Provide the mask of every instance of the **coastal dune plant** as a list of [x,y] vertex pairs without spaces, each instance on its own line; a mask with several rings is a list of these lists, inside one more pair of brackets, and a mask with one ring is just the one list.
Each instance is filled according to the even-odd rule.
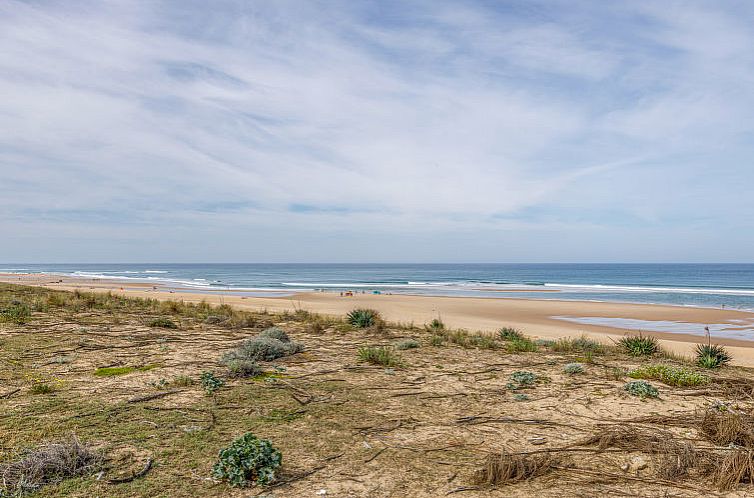
[[656,380],[668,385],[679,387],[686,387],[703,385],[709,383],[709,377],[686,368],[667,365],[647,365],[638,368],[628,373],[629,378]]
[[446,328],[444,323],[439,317],[434,319],[428,324],[424,328],[430,332],[436,332],[444,330]]
[[370,364],[388,367],[400,367],[404,365],[403,359],[390,348],[386,347],[363,347],[358,350],[359,360]]
[[9,305],[4,308],[0,309],[0,322],[7,322],[21,325],[27,323],[31,316],[31,308],[25,303],[18,301],[12,301]]
[[563,369],[564,373],[571,375],[584,373],[584,368],[583,364],[579,363],[567,363]]
[[379,325],[382,321],[380,314],[376,310],[370,309],[355,309],[347,314],[346,319],[349,324],[358,328],[367,328]]
[[727,365],[732,360],[732,356],[728,352],[723,346],[715,344],[698,344],[695,351],[698,365],[705,368],[714,369]]
[[618,342],[619,347],[630,355],[635,356],[651,356],[659,351],[659,344],[656,338],[650,336],[646,336],[642,334],[636,335],[628,335],[621,338]]
[[396,343],[395,348],[399,350],[403,350],[419,348],[420,346],[419,342],[414,339],[406,339],[400,341]]
[[524,339],[524,335],[518,330],[514,328],[510,327],[503,327],[498,331],[498,335],[501,340],[508,341],[515,340]]
[[561,338],[551,345],[552,351],[567,353],[582,353],[599,354],[604,352],[605,347],[600,343],[585,336],[582,336],[577,338]]
[[221,450],[218,455],[218,460],[212,468],[212,477],[227,481],[231,487],[245,487],[251,484],[264,485],[272,483],[275,479],[275,473],[282,463],[282,453],[275,448],[269,440],[257,438],[253,433],[248,432],[234,440],[227,448]]
[[157,328],[178,329],[178,325],[174,321],[169,318],[165,317],[161,317],[153,319],[149,322],[149,326]]
[[630,381],[624,385],[624,390],[630,394],[638,397],[642,399],[649,398],[655,398],[659,397],[659,391],[653,386],[647,382],[642,380],[636,381]]
[[227,365],[231,360],[261,361],[271,361],[303,351],[303,345],[295,342],[290,339],[286,332],[276,327],[272,327],[265,330],[255,337],[245,340],[235,349],[225,354],[220,362]]

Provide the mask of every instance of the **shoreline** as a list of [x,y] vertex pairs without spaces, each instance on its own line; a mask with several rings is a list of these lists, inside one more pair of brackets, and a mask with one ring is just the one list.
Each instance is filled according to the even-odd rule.
[[[433,296],[398,294],[355,294],[351,297],[342,297],[336,292],[301,292],[283,297],[260,297],[233,295],[226,291],[209,292],[172,290],[165,286],[152,283],[102,279],[90,279],[47,274],[0,274],[0,282],[39,286],[60,290],[81,290],[99,292],[111,292],[136,297],[197,302],[204,300],[213,304],[229,304],[242,309],[278,312],[300,309],[327,315],[342,316],[354,308],[367,307],[377,309],[389,322],[410,323],[420,326],[439,316],[448,327],[487,332],[493,332],[504,326],[511,326],[534,338],[553,339],[583,335],[605,342],[618,339],[626,334],[640,332],[657,338],[667,350],[684,355],[691,354],[695,345],[705,341],[704,335],[675,332],[666,332],[572,322],[556,318],[565,316],[631,320],[680,322],[702,326],[716,324],[726,325],[733,329],[754,329],[754,313],[740,310],[649,304],[541,299]],[[730,347],[736,365],[754,366],[754,336],[750,340],[713,335],[713,342]]]

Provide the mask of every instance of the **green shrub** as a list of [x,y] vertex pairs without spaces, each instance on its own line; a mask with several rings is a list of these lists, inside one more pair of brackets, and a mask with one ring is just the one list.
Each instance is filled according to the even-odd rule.
[[152,327],[172,329],[177,329],[178,325],[173,321],[169,318],[165,317],[161,317],[153,319],[149,322],[149,326]]
[[433,346],[439,346],[443,345],[445,341],[445,337],[444,337],[440,335],[432,335],[429,340],[430,345]]
[[539,349],[536,343],[530,339],[522,336],[522,337],[510,339],[506,342],[505,346],[507,350],[512,353],[523,352],[535,352]]
[[228,375],[231,377],[241,378],[250,377],[255,377],[261,374],[262,370],[258,364],[254,360],[236,359],[229,359],[226,363],[228,370]]
[[580,374],[584,372],[584,366],[580,363],[569,363],[565,365],[563,369],[564,373],[571,375],[576,374]]
[[501,346],[496,339],[492,336],[488,334],[480,333],[474,334],[468,334],[466,337],[466,347],[475,347],[481,349],[497,349]]
[[549,348],[553,347],[555,343],[555,341],[551,339],[543,339],[539,338],[541,339],[537,339],[534,341],[537,346]]
[[429,324],[425,325],[425,329],[431,332],[435,332],[445,330],[445,325],[440,318],[434,318]]
[[404,364],[401,358],[389,348],[385,347],[363,347],[358,349],[358,356],[360,360],[375,365],[380,365],[388,367],[400,367]]
[[207,394],[212,394],[223,386],[224,386],[224,381],[218,378],[211,372],[203,372],[200,377],[200,381],[203,388]]
[[222,358],[221,362],[225,364],[232,360],[270,361],[297,353],[303,350],[303,345],[293,342],[286,342],[270,337],[258,336],[244,341],[234,350],[228,353]]
[[396,343],[395,348],[399,350],[405,350],[410,349],[419,348],[420,346],[419,342],[413,339],[406,339]]
[[196,381],[192,377],[184,375],[178,375],[169,383],[172,385],[178,387],[188,387],[194,385]]
[[527,387],[533,386],[537,382],[538,378],[534,373],[526,371],[516,371],[511,374],[509,378],[509,382],[506,386],[507,388],[512,390],[516,390]]
[[524,335],[516,329],[509,327],[504,327],[499,330],[498,333],[499,338],[505,341],[508,341],[520,339],[524,339]]
[[562,338],[558,340],[552,345],[552,349],[557,352],[573,353],[573,352],[598,354],[604,352],[604,346],[598,342],[583,336],[578,338]]
[[638,368],[628,373],[628,377],[639,379],[657,380],[671,386],[683,387],[703,385],[709,383],[709,377],[682,367],[677,367],[666,365],[646,365]]
[[19,301],[13,301],[5,308],[0,311],[0,322],[5,322],[14,323],[20,325],[27,323],[31,316],[31,310],[29,306]]
[[278,327],[270,327],[261,332],[258,337],[264,337],[269,338],[276,339],[282,342],[287,343],[291,342],[290,338],[285,331]]
[[647,382],[642,380],[637,381],[630,381],[624,385],[624,390],[631,394],[631,395],[640,397],[641,399],[650,398],[657,398],[659,395],[659,391],[653,386]]
[[718,368],[727,365],[732,360],[732,356],[728,352],[723,346],[714,344],[698,344],[696,347],[697,364],[705,368]]
[[248,486],[250,482],[260,485],[265,485],[274,481],[276,470],[280,467],[282,460],[282,455],[272,444],[269,440],[258,439],[253,433],[249,432],[234,440],[227,448],[219,451],[218,462],[213,466],[212,473],[213,477],[227,481],[232,487],[243,487]]
[[31,387],[30,392],[33,394],[47,394],[52,393],[55,389],[51,384],[44,382],[35,382]]
[[381,322],[380,314],[376,310],[370,309],[355,309],[348,313],[346,318],[348,323],[358,328],[365,328],[377,325]]
[[651,356],[659,351],[659,344],[656,338],[639,334],[637,335],[630,335],[622,337],[618,342],[619,347],[632,356]]

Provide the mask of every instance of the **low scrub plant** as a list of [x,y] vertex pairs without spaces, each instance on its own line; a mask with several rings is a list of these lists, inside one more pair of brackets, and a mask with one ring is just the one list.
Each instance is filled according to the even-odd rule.
[[263,372],[258,363],[252,360],[238,359],[232,359],[226,362],[226,365],[228,369],[228,376],[238,378],[255,377],[259,375]]
[[568,353],[587,353],[598,354],[604,352],[604,346],[598,342],[583,336],[578,338],[562,338],[558,340],[551,346],[554,351]]
[[346,319],[349,324],[358,328],[366,328],[376,326],[380,324],[382,320],[380,314],[376,310],[370,309],[355,309],[347,314]]
[[160,317],[154,319],[149,322],[149,327],[172,329],[177,329],[178,325],[174,321],[169,318],[165,317]]
[[441,335],[432,335],[429,340],[430,345],[433,346],[441,346],[443,345],[445,341],[445,337]]
[[506,351],[513,353],[524,352],[535,352],[539,349],[537,344],[529,338],[521,336],[507,340],[505,344]]
[[630,394],[638,397],[642,399],[649,398],[655,398],[659,397],[659,390],[644,380],[639,380],[637,381],[629,381],[624,386],[624,390]]
[[193,377],[183,375],[178,375],[169,383],[172,385],[178,387],[187,387],[192,386],[196,383]]
[[405,350],[410,349],[419,348],[420,346],[419,342],[413,339],[406,339],[400,341],[396,343],[395,348],[399,350]]
[[629,372],[627,376],[637,379],[641,379],[656,380],[668,385],[679,387],[688,387],[708,384],[710,380],[708,376],[698,373],[686,368],[667,365],[646,365]]
[[18,460],[0,464],[0,497],[18,497],[28,493],[36,492],[45,485],[57,483],[69,478],[91,474],[99,468],[102,460],[101,455],[87,445],[81,443],[74,435],[70,441],[46,444],[26,453]]
[[221,450],[218,455],[218,462],[213,466],[212,477],[227,481],[231,487],[244,487],[250,484],[265,485],[272,483],[275,479],[275,472],[282,464],[282,454],[272,444],[269,440],[257,438],[253,433],[249,432],[234,440],[227,448]]
[[0,310],[0,322],[7,322],[21,325],[27,323],[31,317],[31,310],[29,306],[19,301],[12,301],[8,306]]
[[434,318],[429,324],[425,325],[425,329],[430,332],[435,332],[442,331],[446,329],[446,327],[444,323],[440,318]]
[[263,332],[259,336],[248,339],[241,343],[236,349],[229,352],[222,358],[221,362],[226,364],[232,360],[265,361],[271,361],[303,351],[303,345],[290,340],[285,332],[279,329],[273,327],[268,329]]
[[523,333],[514,328],[510,327],[505,327],[498,330],[498,335],[501,340],[508,341],[521,339],[525,339]]
[[583,364],[575,362],[573,363],[569,363],[564,366],[563,372],[570,375],[584,373],[585,370]]
[[533,386],[537,382],[538,378],[534,373],[526,371],[517,371],[510,374],[509,381],[506,387],[511,390],[516,390],[524,388]]
[[211,372],[203,372],[200,377],[200,381],[203,388],[208,395],[213,393],[219,389],[225,384],[223,380],[217,377]]
[[266,329],[262,331],[259,335],[259,337],[263,337],[275,339],[285,343],[290,343],[291,341],[287,333],[282,329],[278,327],[273,326]]
[[721,367],[727,365],[732,359],[732,357],[724,347],[720,345],[707,343],[709,344],[697,344],[695,352],[696,352],[697,364],[702,367],[712,369]]
[[617,344],[621,349],[630,355],[635,356],[650,356],[658,352],[660,348],[657,339],[651,336],[645,336],[641,334],[636,335],[628,335],[621,338]]
[[385,347],[363,347],[358,349],[358,356],[360,360],[370,364],[388,367],[402,367],[404,364],[400,356],[395,353],[391,348]]
[[545,339],[539,338],[541,339],[537,339],[534,341],[537,346],[549,348],[553,347],[555,343],[555,341],[551,339]]

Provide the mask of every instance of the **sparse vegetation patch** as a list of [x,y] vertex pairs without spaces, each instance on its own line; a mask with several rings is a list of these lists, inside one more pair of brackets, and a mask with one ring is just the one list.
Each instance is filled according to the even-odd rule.
[[390,348],[386,347],[363,347],[358,349],[358,356],[361,361],[375,365],[379,365],[387,367],[400,367],[404,365],[403,359]]
[[686,368],[667,365],[647,365],[638,368],[628,373],[628,376],[637,379],[657,380],[671,386],[684,387],[703,385],[709,383],[709,377]]
[[227,481],[232,487],[244,487],[250,484],[264,485],[272,483],[275,479],[275,474],[282,462],[282,454],[272,444],[269,440],[257,438],[253,433],[249,432],[234,440],[227,448],[219,451],[218,460],[212,470],[213,477]]

